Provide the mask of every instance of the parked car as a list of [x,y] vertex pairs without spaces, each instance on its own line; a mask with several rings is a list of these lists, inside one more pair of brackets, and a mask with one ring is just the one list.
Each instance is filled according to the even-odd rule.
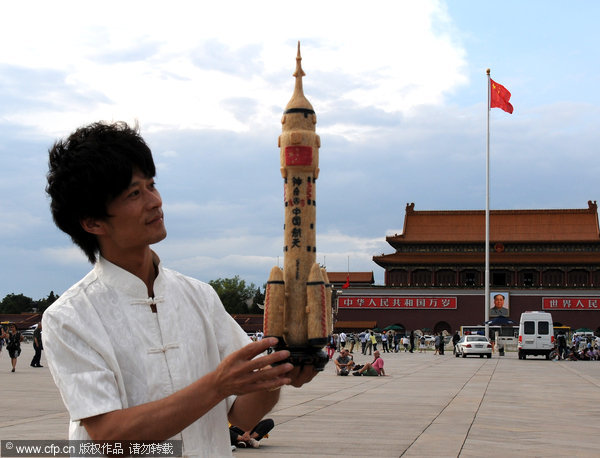
[[33,334],[36,329],[37,329],[37,324],[31,326],[25,330],[21,331],[21,334],[24,339],[28,341],[32,341],[33,339]]
[[491,359],[492,353],[492,346],[490,341],[487,337],[478,335],[465,335],[457,342],[455,356],[457,357],[461,356],[464,358],[468,355],[478,355],[481,357],[486,356]]

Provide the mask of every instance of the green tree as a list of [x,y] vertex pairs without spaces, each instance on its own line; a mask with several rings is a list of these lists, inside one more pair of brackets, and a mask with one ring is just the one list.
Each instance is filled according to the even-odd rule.
[[17,314],[25,312],[31,312],[35,306],[33,299],[22,294],[15,294],[13,293],[6,295],[0,304],[0,313],[9,314]]
[[34,301],[34,306],[37,310],[37,312],[42,313],[59,298],[52,290],[49,295],[45,298],[37,300],[39,301]]
[[257,299],[261,301],[261,305],[264,301],[264,296],[260,292],[260,288],[258,288],[251,282],[248,286],[245,281],[241,279],[236,275],[235,277],[222,279],[212,280],[208,282],[215,290],[219,296],[226,310],[231,314],[261,313],[261,311],[257,306]]

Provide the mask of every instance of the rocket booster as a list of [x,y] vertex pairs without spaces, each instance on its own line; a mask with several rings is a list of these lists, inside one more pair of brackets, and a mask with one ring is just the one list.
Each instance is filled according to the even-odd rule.
[[275,335],[281,331],[287,346],[324,346],[331,329],[331,289],[324,272],[316,262],[316,183],[319,173],[319,157],[320,139],[316,132],[316,115],[314,109],[303,93],[302,78],[305,74],[301,67],[300,46],[298,42],[295,77],[295,89],[282,117],[282,132],[278,140],[280,151],[280,169],[284,182],[284,205],[285,221],[284,225],[283,314],[278,311],[275,303],[281,295],[280,273],[273,269],[267,286],[272,298],[265,301],[265,335]]

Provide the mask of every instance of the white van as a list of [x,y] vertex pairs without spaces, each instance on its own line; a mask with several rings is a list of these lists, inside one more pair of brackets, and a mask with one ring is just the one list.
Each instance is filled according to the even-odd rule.
[[553,322],[551,314],[547,312],[536,311],[530,312],[528,311],[521,314],[519,329],[518,346],[518,355],[519,359],[526,359],[526,355],[545,355],[547,360],[554,347],[554,337]]

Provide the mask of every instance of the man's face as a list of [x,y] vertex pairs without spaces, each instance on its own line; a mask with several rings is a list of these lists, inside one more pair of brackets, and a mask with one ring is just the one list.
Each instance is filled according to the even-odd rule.
[[375,351],[374,354],[375,358],[378,358],[380,356],[380,352],[379,351]]
[[104,220],[98,222],[102,229],[101,233],[97,234],[103,255],[108,251],[121,253],[147,247],[162,240],[166,237],[166,230],[164,224],[162,208],[162,200],[154,182],[154,178],[145,177],[141,172],[135,171],[129,186],[107,206],[108,217]]
[[498,309],[501,309],[504,305],[504,297],[501,295],[496,295],[494,298],[494,307]]

